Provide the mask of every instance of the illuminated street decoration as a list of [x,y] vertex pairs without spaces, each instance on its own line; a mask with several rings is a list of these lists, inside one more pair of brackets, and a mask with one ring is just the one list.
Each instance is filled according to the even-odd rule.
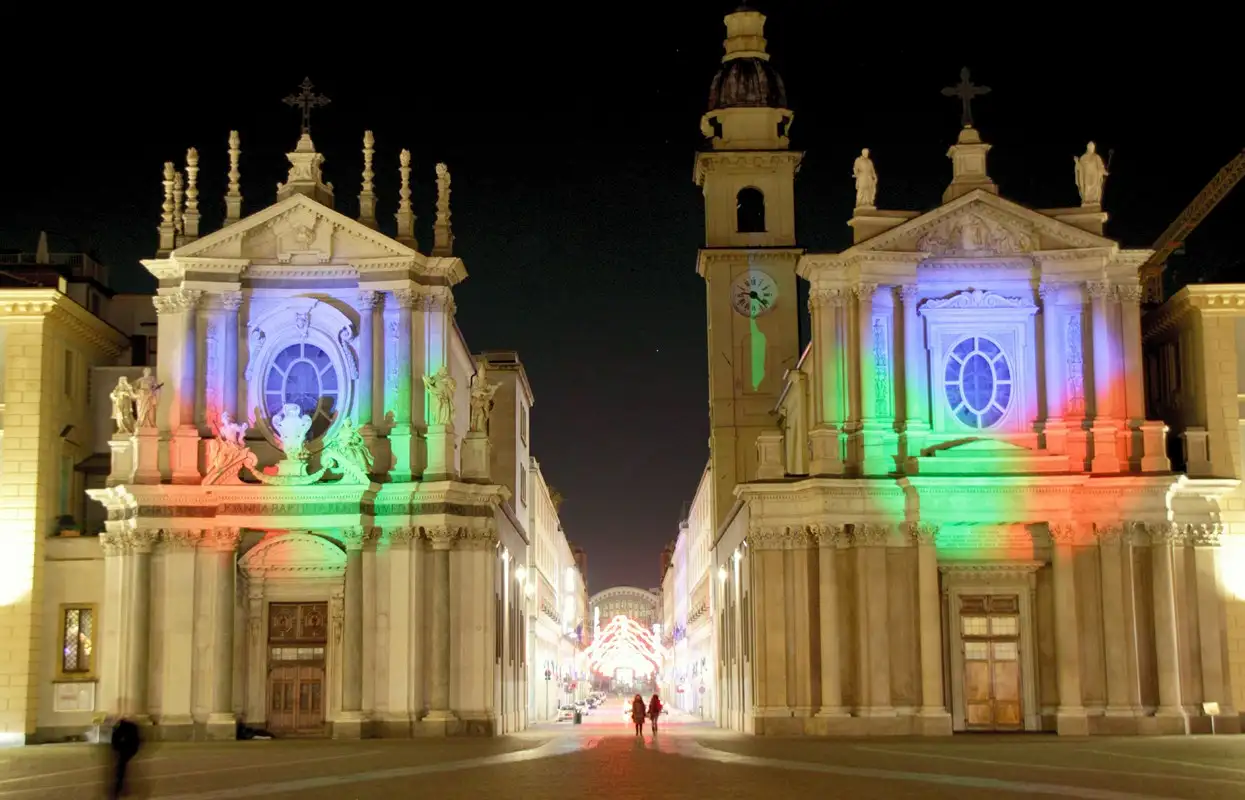
[[636,676],[647,677],[656,673],[660,665],[661,656],[652,633],[630,618],[621,615],[613,618],[587,649],[586,653],[591,671],[610,678],[619,670],[631,670]]

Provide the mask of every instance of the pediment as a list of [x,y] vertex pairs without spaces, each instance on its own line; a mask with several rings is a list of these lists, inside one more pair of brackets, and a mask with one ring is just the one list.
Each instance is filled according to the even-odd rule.
[[269,577],[277,575],[296,576],[324,576],[343,575],[346,567],[346,555],[340,546],[331,540],[308,533],[274,533],[267,536],[243,555],[239,563],[246,576]]
[[922,253],[932,257],[966,258],[1015,256],[1038,252],[1090,248],[1116,248],[1115,241],[1088,232],[993,194],[977,190],[856,245],[845,253],[894,252]]
[[192,261],[198,259],[243,259],[253,264],[288,264],[292,265],[345,264],[376,260],[413,260],[420,256],[417,251],[358,222],[304,195],[295,194],[228,226],[174,250],[170,257],[177,261]]

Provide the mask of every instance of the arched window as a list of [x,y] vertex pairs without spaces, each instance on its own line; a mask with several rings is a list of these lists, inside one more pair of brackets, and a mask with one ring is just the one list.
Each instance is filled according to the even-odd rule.
[[308,343],[298,343],[286,347],[275,358],[265,379],[265,405],[269,416],[274,416],[286,402],[297,404],[303,412],[314,419],[308,436],[308,441],[320,438],[329,427],[335,416],[339,389],[339,377],[330,356],[319,347]]
[[760,233],[766,231],[765,208],[765,199],[763,193],[758,189],[751,187],[747,187],[740,190],[737,195],[737,231],[741,233]]
[[953,348],[945,363],[944,384],[947,403],[958,420],[969,427],[981,429],[991,428],[1001,421],[1010,406],[1012,383],[1011,367],[1006,356],[998,345],[989,338],[979,336],[964,339]]

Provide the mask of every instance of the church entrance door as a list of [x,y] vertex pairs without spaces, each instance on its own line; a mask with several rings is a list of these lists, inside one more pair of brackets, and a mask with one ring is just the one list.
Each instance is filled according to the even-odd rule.
[[325,648],[327,637],[328,603],[272,603],[269,608],[268,699],[267,728],[283,735],[317,736],[326,734]]
[[1015,595],[961,595],[960,600],[960,627],[962,638],[964,720],[967,730],[1022,730],[1024,726],[1021,685],[1020,638],[1020,615],[1019,598]]

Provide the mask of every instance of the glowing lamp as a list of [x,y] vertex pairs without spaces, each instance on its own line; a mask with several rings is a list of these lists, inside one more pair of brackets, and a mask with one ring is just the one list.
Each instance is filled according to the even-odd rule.
[[521,584],[525,583],[526,575],[526,569],[524,565],[521,564],[516,567],[514,572],[516,580]]
[[718,570],[718,577],[723,583],[728,579],[729,575],[728,571],[724,566],[720,566]]

